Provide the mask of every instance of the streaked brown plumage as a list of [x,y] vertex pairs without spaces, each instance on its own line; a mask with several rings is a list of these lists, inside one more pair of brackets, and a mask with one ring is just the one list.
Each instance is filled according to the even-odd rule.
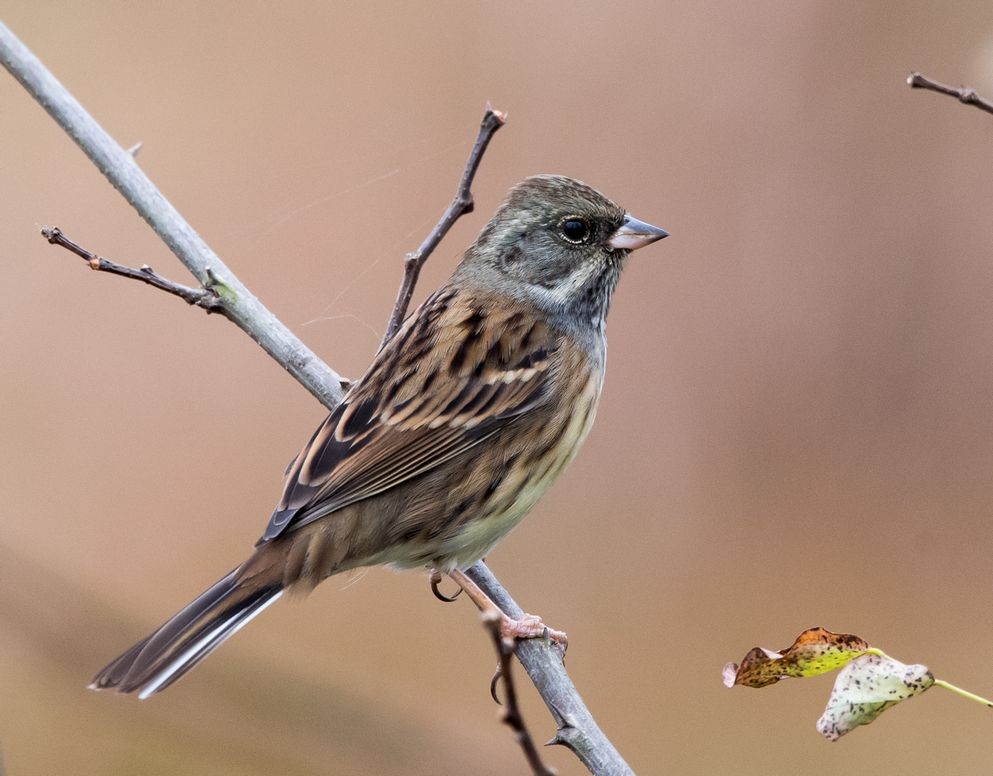
[[290,465],[281,499],[251,557],[161,627],[100,671],[90,687],[149,695],[170,685],[286,590],[308,591],[332,574],[374,564],[454,570],[469,567],[516,525],[574,456],[592,425],[603,380],[606,351],[604,320],[622,263],[630,251],[666,236],[664,231],[635,220],[592,188],[561,176],[536,176],[518,185],[464,256],[451,279],[417,308]]

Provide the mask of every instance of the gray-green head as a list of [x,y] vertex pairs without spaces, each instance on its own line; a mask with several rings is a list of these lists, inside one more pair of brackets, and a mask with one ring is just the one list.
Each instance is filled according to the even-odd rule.
[[668,236],[664,230],[639,221],[596,190],[574,179],[556,175],[540,175],[526,179],[511,190],[504,202],[465,255],[457,274],[472,277],[484,276],[487,286],[518,299],[533,303],[550,314],[582,318],[585,322],[602,323],[624,262],[631,251]]

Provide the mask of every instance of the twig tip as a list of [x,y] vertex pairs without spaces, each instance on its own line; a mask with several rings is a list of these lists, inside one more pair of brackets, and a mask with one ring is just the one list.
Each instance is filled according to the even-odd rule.
[[508,116],[507,112],[494,108],[491,102],[487,99],[485,106],[485,113],[487,117],[492,116],[499,125],[506,123]]
[[906,80],[911,88],[919,88],[932,91],[956,98],[959,102],[976,107],[988,113],[993,113],[993,103],[978,95],[974,89],[964,86],[954,87],[931,79],[918,72],[912,72]]

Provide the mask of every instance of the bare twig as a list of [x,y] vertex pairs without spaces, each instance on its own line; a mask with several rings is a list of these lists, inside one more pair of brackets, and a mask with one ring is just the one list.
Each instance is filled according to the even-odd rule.
[[[8,29],[0,22],[0,62],[56,120],[205,287],[218,282],[231,291],[232,301],[225,292],[220,297],[230,318],[326,406],[332,409],[342,397],[342,378],[301,343],[272,313],[266,309],[221,261],[136,165],[131,155],[120,147]],[[514,651],[560,726],[553,743],[567,744],[596,776],[631,775],[632,771],[596,724],[566,673],[557,649],[538,638],[518,643]],[[509,616],[520,616],[522,611],[483,563],[478,563],[467,572],[495,603]]]
[[929,90],[957,98],[962,103],[974,106],[989,113],[993,113],[993,104],[978,95],[973,89],[966,87],[953,87],[932,80],[916,71],[908,76],[907,82],[911,88],[917,88]]
[[210,288],[194,288],[176,283],[160,276],[147,264],[137,269],[119,264],[94,254],[66,237],[58,227],[46,228],[41,229],[41,234],[52,244],[58,245],[70,251],[83,259],[91,269],[117,275],[145,283],[182,299],[191,305],[198,306],[210,313],[215,312],[227,316],[227,310],[221,302],[215,285]]
[[[513,677],[511,659],[514,652],[514,642],[510,639],[504,639],[501,633],[501,614],[491,608],[482,615],[483,622],[491,633],[499,662],[495,678],[503,678],[505,701],[502,705],[502,713],[501,720],[514,731],[515,739],[522,749],[533,774],[537,776],[555,776],[555,771],[544,764],[521,714],[517,699],[517,695]],[[491,687],[491,694],[495,697],[495,680]]]
[[487,105],[476,139],[468,158],[455,196],[437,224],[424,240],[416,251],[407,254],[404,264],[404,275],[380,348],[384,346],[395,334],[404,320],[421,268],[443,238],[462,215],[472,212],[474,203],[471,187],[483,155],[493,135],[506,122],[506,114]]

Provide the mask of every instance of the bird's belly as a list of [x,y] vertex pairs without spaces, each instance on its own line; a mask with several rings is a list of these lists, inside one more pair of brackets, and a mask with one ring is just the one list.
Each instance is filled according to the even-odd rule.
[[443,541],[438,548],[435,561],[442,569],[465,568],[485,556],[535,505],[575,456],[592,427],[599,398],[602,375],[592,376],[574,406],[563,410],[564,417],[559,424],[551,424],[549,444],[529,465],[511,465],[506,467],[504,479],[500,487],[477,516],[462,523],[457,534]]
[[567,461],[563,461],[557,472],[541,477],[531,477],[523,482],[517,496],[504,506],[465,523],[457,536],[451,538],[440,547],[437,555],[445,561],[443,565],[447,568],[466,568],[485,556],[490,550],[495,545],[514,528],[533,507],[552,483]]

